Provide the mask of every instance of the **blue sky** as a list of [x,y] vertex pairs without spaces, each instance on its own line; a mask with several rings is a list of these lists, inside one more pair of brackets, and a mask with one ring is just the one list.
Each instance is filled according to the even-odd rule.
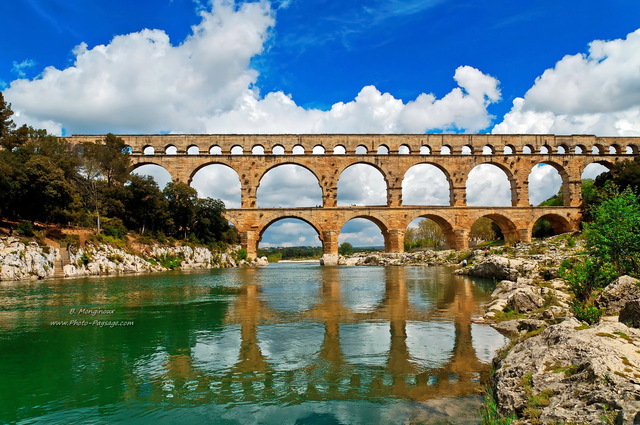
[[0,3],[0,23],[3,33],[0,55],[0,87],[16,113],[16,121],[47,129],[54,134],[187,132],[192,133],[314,133],[470,132],[640,135],[640,5],[637,0],[528,1],[366,0],[349,2],[332,0],[285,0],[269,3],[193,0],[92,0],[23,0]]

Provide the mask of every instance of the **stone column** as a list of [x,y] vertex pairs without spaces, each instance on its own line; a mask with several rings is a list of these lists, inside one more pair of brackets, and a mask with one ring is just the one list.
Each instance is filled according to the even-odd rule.
[[387,243],[385,244],[388,252],[393,252],[400,253],[404,252],[404,241],[405,229],[389,229],[387,232]]
[[323,265],[338,265],[338,239],[340,232],[339,230],[326,230],[322,232],[323,253],[322,262]]
[[517,179],[511,184],[511,188],[512,206],[530,206],[528,187],[528,176],[524,176],[524,178]]
[[532,238],[532,230],[527,228],[523,229],[518,229],[517,232],[518,237],[520,242],[528,243],[531,242]]
[[247,254],[247,258],[253,258],[253,259],[257,258],[257,250],[258,246],[259,238],[258,232],[254,230],[250,230],[246,231],[240,231],[241,244],[242,248],[246,250]]
[[257,188],[256,188],[249,184],[243,184],[241,188],[241,208],[245,209],[248,208],[256,208],[256,196]]
[[450,198],[450,202],[451,206],[466,206],[466,186],[455,186],[451,188]]
[[564,206],[569,206],[576,207],[582,205],[582,184],[581,180],[572,180],[563,185],[563,200]]
[[398,207],[402,206],[402,187],[401,186],[397,187],[388,187],[387,192],[387,206],[392,207]]
[[453,232],[453,248],[458,250],[463,249],[468,249],[469,230],[465,229],[454,229]]

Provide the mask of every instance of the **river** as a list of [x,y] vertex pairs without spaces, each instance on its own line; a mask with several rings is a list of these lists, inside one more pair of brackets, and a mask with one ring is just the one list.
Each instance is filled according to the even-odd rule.
[[256,269],[231,269],[132,276],[5,283],[0,288],[0,423],[51,424],[88,423],[177,424],[338,424],[479,423],[477,385],[489,373],[491,357],[506,340],[489,326],[474,323],[493,287],[490,282],[455,276],[445,267],[324,267],[311,263],[288,263]]

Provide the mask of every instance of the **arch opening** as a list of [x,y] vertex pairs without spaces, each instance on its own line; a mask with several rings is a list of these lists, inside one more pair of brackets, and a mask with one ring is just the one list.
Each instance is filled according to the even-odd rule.
[[530,145],[525,145],[522,150],[522,153],[525,154],[532,154],[533,150],[533,147]]
[[473,224],[469,233],[469,247],[499,245],[506,243],[512,243],[519,240],[517,229],[513,222],[509,219],[499,214],[487,214],[477,219]]
[[261,177],[256,194],[257,198],[256,203],[258,208],[286,208],[309,207],[317,207],[322,206],[322,190],[318,180],[314,174],[309,170],[302,166],[294,164],[284,164],[273,167],[269,170]]
[[341,155],[346,154],[346,150],[344,146],[340,145],[336,145],[333,150],[333,154],[337,154]]
[[462,155],[471,155],[473,152],[472,147],[468,145],[466,145],[462,147],[461,152]]
[[420,149],[420,154],[423,155],[430,155],[431,153],[431,149],[429,146],[425,145],[422,145]]
[[467,206],[511,206],[513,201],[512,196],[514,183],[510,179],[505,170],[493,164],[480,164],[473,168],[468,175],[466,183]]
[[565,154],[569,151],[566,145],[559,145],[557,148],[556,152],[559,154]]
[[325,148],[321,145],[317,145],[313,147],[312,153],[315,155],[321,155],[325,154]]
[[143,149],[143,155],[154,155],[155,153],[155,148],[152,146],[145,146]]
[[482,149],[482,154],[485,155],[493,155],[495,151],[494,152],[494,148],[490,145],[485,145]]
[[406,172],[402,182],[402,195],[403,205],[419,205],[446,206],[450,205],[450,200],[451,186],[449,178],[442,169],[432,164],[418,164],[413,166]]
[[355,249],[365,249],[380,250],[386,247],[384,235],[387,229],[382,222],[372,217],[356,217],[347,221],[341,228],[338,241],[341,246],[345,243],[349,244]]
[[295,155],[301,155],[305,154],[305,150],[303,146],[301,145],[294,145],[292,149],[292,154]]
[[294,217],[281,217],[272,221],[260,231],[258,249],[277,248],[304,247],[317,247],[322,246],[319,236],[318,230],[309,222],[300,218]]
[[209,154],[212,155],[222,155],[222,150],[220,146],[214,145],[209,150]]
[[165,149],[165,154],[168,155],[176,155],[178,152],[178,150],[176,146],[172,145],[168,145]]
[[441,155],[450,155],[452,152],[452,150],[450,146],[446,145],[444,146],[442,146],[440,152]]
[[241,146],[237,145],[236,145],[232,147],[230,151],[231,155],[242,155],[244,154],[244,150]]
[[550,147],[548,145],[544,145],[540,147],[540,154],[548,154],[552,151],[550,151]]
[[265,154],[265,150],[263,146],[261,145],[254,145],[252,149],[252,155],[263,155]]
[[380,145],[377,150],[377,154],[381,155],[385,155],[389,154],[389,148],[385,145]]
[[625,149],[625,154],[629,155],[636,154],[638,153],[638,149],[637,146],[632,145],[628,145]]
[[564,206],[563,182],[565,180],[556,165],[545,163],[538,163],[532,169],[528,177],[529,186],[529,203],[534,206]]
[[410,153],[410,149],[408,145],[404,145],[403,143],[398,149],[398,154],[405,155],[411,154]]
[[239,177],[236,171],[227,165],[226,164],[208,164],[196,170],[192,177],[190,186],[197,190],[199,198],[208,198],[219,199],[224,202],[226,208],[240,208],[241,204],[241,185]]
[[604,173],[610,172],[610,168],[607,164],[600,162],[594,162],[587,165],[583,170],[581,174],[581,179],[585,179],[594,180],[599,176]]
[[383,205],[387,205],[387,186],[386,181],[382,172],[372,165],[363,163],[359,163],[350,166],[343,170],[338,180],[337,197],[337,206],[344,206]]
[[367,147],[363,145],[358,145],[355,150],[355,154],[360,155],[367,154],[368,152],[368,151]]
[[200,153],[199,147],[195,145],[192,145],[188,147],[187,152],[188,155],[199,155]]
[[506,145],[503,150],[503,153],[506,155],[511,155],[515,152],[515,148],[511,145]]
[[569,222],[562,216],[555,214],[546,214],[536,220],[532,227],[532,237],[537,238],[543,238],[558,235],[569,232],[572,230]]
[[159,165],[155,164],[144,164],[136,167],[131,173],[144,177],[152,177],[158,186],[161,191],[168,183],[172,181],[172,177],[170,173],[163,167]]
[[281,145],[275,145],[272,149],[272,154],[275,155],[283,155],[285,154],[285,150],[283,146]]
[[432,215],[426,215],[417,218],[410,222],[405,232],[404,247],[406,251],[412,251],[428,249],[449,249],[452,245],[452,226],[444,219],[438,216]]

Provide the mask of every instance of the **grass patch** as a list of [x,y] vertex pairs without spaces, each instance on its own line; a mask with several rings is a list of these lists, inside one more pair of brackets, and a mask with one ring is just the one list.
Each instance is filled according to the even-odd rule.
[[615,339],[615,335],[609,333],[599,332],[595,334],[597,335],[597,336],[610,338]]
[[583,325],[575,327],[573,328],[576,330],[582,330],[590,328],[590,325],[586,324],[583,324]]
[[624,339],[629,342],[633,341],[632,340],[630,336],[623,332],[617,331],[613,333],[616,335],[617,335],[623,339]]
[[481,408],[482,425],[509,425],[518,418],[513,413],[507,416],[500,415],[498,412],[497,404],[493,390],[489,385],[485,389],[483,406]]

